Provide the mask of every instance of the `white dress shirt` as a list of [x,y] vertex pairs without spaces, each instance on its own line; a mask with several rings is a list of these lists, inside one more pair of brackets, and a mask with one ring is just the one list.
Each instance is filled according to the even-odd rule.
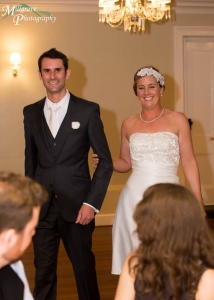
[[49,124],[50,117],[51,113],[50,107],[52,106],[59,109],[54,113],[56,114],[57,128],[57,133],[62,123],[67,112],[70,96],[69,92],[66,89],[66,94],[62,100],[60,102],[56,103],[51,102],[48,98],[47,96],[46,99],[44,107],[44,113],[46,120],[47,124]]
[[[51,113],[50,106],[55,106],[53,107],[58,108],[56,112],[55,111],[56,116],[57,126],[57,133],[62,123],[67,112],[69,102],[70,98],[70,94],[69,94],[68,90],[66,90],[66,94],[60,102],[56,103],[54,103],[47,98],[49,97],[46,97],[46,99],[44,107],[44,113],[46,120],[47,124],[49,124],[50,116]],[[96,213],[97,213],[100,211],[91,205],[87,203],[84,202],[83,204],[85,204],[93,208]]]
[[33,297],[30,291],[29,285],[28,283],[24,269],[24,267],[20,259],[19,261],[18,261],[14,263],[10,264],[11,267],[16,273],[22,281],[24,285],[24,295],[23,300],[33,300]]

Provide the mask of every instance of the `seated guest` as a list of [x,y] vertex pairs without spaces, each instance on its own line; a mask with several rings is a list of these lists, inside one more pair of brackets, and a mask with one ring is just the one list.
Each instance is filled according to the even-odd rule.
[[47,194],[45,190],[37,183],[31,179],[24,176],[11,173],[0,172],[0,300],[33,300],[25,274],[22,262],[21,263],[20,258],[30,243],[31,239],[35,232],[35,228],[37,224],[41,205],[46,202]]
[[134,214],[134,219],[137,225],[136,232],[140,242],[138,249],[127,257],[121,273],[116,293],[115,300],[214,300],[214,241],[196,197],[187,189],[179,185],[166,183],[164,184],[157,184],[150,187],[145,191],[143,198],[136,207]]

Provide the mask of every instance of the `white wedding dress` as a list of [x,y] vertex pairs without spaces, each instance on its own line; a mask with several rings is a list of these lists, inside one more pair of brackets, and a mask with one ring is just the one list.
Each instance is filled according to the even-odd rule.
[[133,219],[133,213],[136,205],[143,197],[143,193],[148,187],[157,183],[179,183],[179,179],[177,175],[177,171],[180,157],[178,136],[169,132],[158,132],[156,133],[135,133],[131,135],[129,140],[132,166],[132,173],[127,182],[120,195],[113,225],[113,247],[112,270],[112,274],[120,274],[125,259],[131,252],[137,248],[139,243],[136,235],[132,234],[136,230],[136,225]]

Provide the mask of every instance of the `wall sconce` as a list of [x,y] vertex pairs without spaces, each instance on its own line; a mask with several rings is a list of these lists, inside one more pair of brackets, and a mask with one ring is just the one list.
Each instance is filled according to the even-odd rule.
[[20,53],[16,52],[15,52],[11,54],[10,58],[10,62],[13,66],[12,67],[13,71],[13,75],[15,78],[18,74],[19,65],[21,62],[21,58]]

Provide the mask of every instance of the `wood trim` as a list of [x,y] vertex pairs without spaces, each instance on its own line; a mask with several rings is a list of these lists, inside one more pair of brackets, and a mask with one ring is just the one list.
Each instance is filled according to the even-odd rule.
[[117,185],[113,184],[115,185],[110,184],[108,188],[108,192],[116,192],[114,191],[119,192],[121,192],[124,186],[124,184],[122,185]]
[[[101,209],[101,212],[97,214],[95,218],[95,222],[96,226],[109,226],[113,225],[113,224],[115,213],[113,213],[103,214]],[[108,189],[108,193],[113,192],[121,192],[124,186],[125,185],[109,185]]]
[[113,225],[114,218],[114,214],[97,214],[95,218],[95,225],[98,226],[106,226]]

